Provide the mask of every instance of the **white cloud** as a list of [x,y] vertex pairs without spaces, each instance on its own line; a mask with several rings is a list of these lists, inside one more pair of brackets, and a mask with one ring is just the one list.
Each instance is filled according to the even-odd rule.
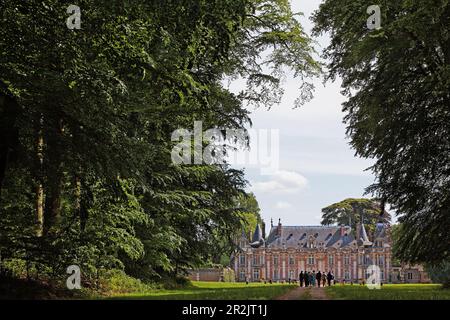
[[292,204],[288,202],[282,201],[278,201],[275,206],[276,209],[287,209],[292,208]]
[[258,182],[254,183],[251,190],[257,193],[286,193],[290,194],[299,192],[306,187],[308,182],[306,178],[297,172],[280,170],[273,174],[268,177],[270,177],[268,181]]

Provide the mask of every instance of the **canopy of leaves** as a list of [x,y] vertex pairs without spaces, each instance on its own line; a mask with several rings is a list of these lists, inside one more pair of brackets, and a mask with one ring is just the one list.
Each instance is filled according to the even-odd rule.
[[[4,259],[22,259],[35,276],[65,276],[65,268],[72,264],[80,264],[85,279],[93,278],[99,269],[120,268],[137,277],[152,279],[175,275],[220,255],[243,223],[242,207],[237,199],[243,196],[246,183],[243,171],[233,169],[226,165],[173,165],[171,159],[171,133],[178,128],[191,128],[194,121],[202,121],[204,128],[223,128],[242,129],[250,122],[249,113],[244,107],[245,102],[269,104],[277,101],[267,86],[279,88],[284,71],[292,69],[301,80],[318,73],[319,67],[312,57],[311,40],[306,36],[285,0],[236,0],[102,1],[84,0],[77,3],[81,9],[81,30],[69,30],[65,24],[70,1],[17,1],[0,2],[0,181],[0,265]],[[238,95],[232,93],[222,84],[225,77],[244,77],[250,85]],[[262,65],[259,57],[264,54],[268,57]],[[256,211],[254,203],[250,203],[248,210]]]
[[364,223],[366,229],[369,233],[373,232],[377,222],[382,221],[385,223],[389,224],[391,219],[390,214],[386,211],[382,212],[380,201],[373,199],[361,199],[349,198],[337,203],[335,203],[322,209],[322,218],[321,225],[329,225],[334,224],[351,226],[355,232],[357,223]]
[[331,42],[324,52],[324,57],[328,60],[329,78],[341,77],[343,90],[349,99],[342,105],[346,115],[347,132],[358,155],[377,160],[372,168],[379,181],[366,190],[387,201],[399,215],[405,231],[399,239],[399,256],[406,262],[437,262],[449,259],[450,249],[450,192],[450,89],[450,5],[447,0],[419,1],[410,0],[392,1],[379,0],[369,3],[381,5],[381,30],[369,30],[366,26],[368,3],[362,0],[325,0],[313,17],[316,35],[327,31],[331,36]]

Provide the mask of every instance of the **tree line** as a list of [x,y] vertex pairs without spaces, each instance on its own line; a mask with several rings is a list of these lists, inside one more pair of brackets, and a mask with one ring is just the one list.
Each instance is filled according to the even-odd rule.
[[[231,239],[242,226],[244,214],[250,210],[242,207],[247,182],[242,171],[227,166],[201,165],[180,166],[172,164],[170,154],[172,148],[171,133],[178,128],[191,128],[194,121],[202,121],[205,127],[244,129],[250,120],[246,105],[269,106],[278,102],[282,94],[280,80],[286,70],[292,70],[300,78],[307,78],[318,73],[319,65],[313,59],[311,42],[285,0],[260,0],[78,1],[81,12],[81,29],[69,30],[66,25],[68,1],[40,0],[1,2],[0,10],[0,264],[4,270],[11,265],[22,265],[30,277],[63,277],[68,265],[79,264],[85,279],[93,278],[99,270],[118,268],[137,278],[154,280],[177,276],[190,267],[218,259],[232,248]],[[244,79],[247,85],[238,93],[233,93],[224,85],[224,79]],[[313,87],[304,82],[302,95],[309,95]]]
[[450,161],[450,84],[450,5],[447,0],[425,1],[374,1],[370,4],[380,6],[380,28],[370,31],[366,26],[368,3],[362,0],[325,0],[311,18],[315,24],[313,36],[327,33],[331,35],[331,41],[322,54],[327,59],[328,79],[342,78],[343,93],[347,96],[343,106],[348,137],[358,156],[376,160],[371,169],[377,178],[375,183],[367,188],[367,192],[376,196],[384,204],[389,204],[398,215],[401,226],[396,243],[396,254],[402,261],[412,263],[425,263],[437,266],[450,262]]

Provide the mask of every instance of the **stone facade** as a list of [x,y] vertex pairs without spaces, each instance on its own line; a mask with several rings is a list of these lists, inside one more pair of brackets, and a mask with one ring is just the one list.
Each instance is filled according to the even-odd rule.
[[427,273],[422,265],[416,265],[402,264],[401,266],[397,266],[392,268],[393,269],[392,274],[392,283],[430,283],[432,282]]
[[194,269],[188,270],[188,278],[192,281],[211,281],[218,282],[216,281],[225,282],[233,282],[235,277],[233,269],[228,268],[202,268],[200,269]]
[[380,222],[376,224],[375,233],[370,241],[363,224],[358,224],[354,233],[349,226],[283,226],[280,221],[277,226],[272,226],[267,239],[258,224],[251,240],[244,234],[237,240],[238,250],[232,260],[237,281],[285,281],[298,279],[300,271],[316,271],[326,272],[331,271],[334,275],[336,281],[343,281],[357,283],[365,281],[372,272],[368,272],[368,267],[374,265],[380,268],[381,282],[390,282],[391,274],[391,245],[388,226]]

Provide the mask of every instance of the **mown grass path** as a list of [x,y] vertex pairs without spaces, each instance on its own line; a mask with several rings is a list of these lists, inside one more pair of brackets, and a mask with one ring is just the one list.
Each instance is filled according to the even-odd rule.
[[192,285],[185,288],[171,290],[157,289],[144,292],[122,294],[109,297],[109,299],[124,299],[147,300],[234,300],[268,300],[273,299],[286,293],[295,288],[295,285],[283,284],[277,284],[251,283],[247,284],[243,283],[206,282],[198,282],[194,281]]
[[441,285],[437,284],[385,284],[379,289],[370,289],[366,286],[354,285],[336,285],[331,287],[327,287],[326,291],[329,296],[334,299],[345,300],[450,300],[450,289],[443,289]]

